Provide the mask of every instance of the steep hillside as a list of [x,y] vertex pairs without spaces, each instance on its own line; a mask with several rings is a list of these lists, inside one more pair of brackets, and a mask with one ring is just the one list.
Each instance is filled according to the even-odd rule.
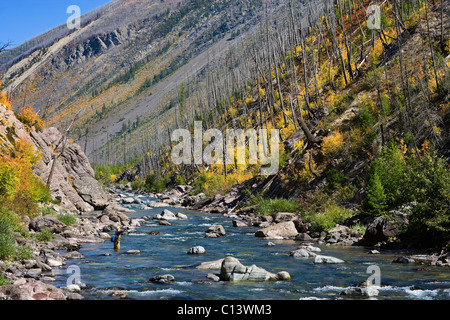
[[[72,137],[81,144],[87,153],[102,146],[111,138],[122,133],[125,127],[157,117],[170,107],[173,92],[179,85],[204,69],[210,61],[219,56],[229,47],[233,45],[258,22],[265,8],[262,0],[234,1],[204,1],[200,0],[182,1],[134,1],[116,0],[82,17],[82,29],[70,31],[63,25],[0,56],[5,91],[10,94],[13,105],[18,107],[30,104],[52,125],[62,128],[72,115],[81,109],[80,116],[72,132]],[[268,1],[266,9],[269,14],[283,5],[284,1]]]
[[[245,56],[238,70],[231,68],[222,81],[218,80],[223,69],[210,74],[204,101],[186,104],[184,90],[179,90],[174,119],[178,127],[188,128],[194,135],[194,121],[201,121],[202,129],[278,129],[281,142],[279,159],[280,169],[275,175],[263,176],[258,174],[263,162],[239,164],[221,157],[220,153],[214,164],[174,164],[171,153],[177,143],[173,141],[156,151],[157,155],[141,154],[137,165],[116,179],[132,181],[133,188],[156,191],[178,184],[190,183],[194,193],[203,192],[210,198],[194,206],[213,212],[230,213],[242,209],[242,213],[272,214],[278,212],[294,212],[310,223],[314,232],[329,231],[336,223],[364,229],[376,216],[388,220],[399,215],[407,217],[409,223],[402,232],[402,237],[408,238],[408,245],[443,246],[450,244],[450,207],[449,132],[450,68],[449,11],[448,1],[402,1],[384,2],[380,7],[380,28],[368,29],[366,17],[369,1],[329,1],[320,18],[308,20],[308,26],[288,11],[282,22],[268,23],[253,44],[230,56],[230,60]],[[398,244],[399,239],[391,236],[384,239],[388,246]],[[106,173],[112,168],[105,166],[96,171]],[[236,86],[233,79],[240,79],[242,86]],[[161,133],[166,136],[167,125]],[[105,173],[105,182],[111,178]]]

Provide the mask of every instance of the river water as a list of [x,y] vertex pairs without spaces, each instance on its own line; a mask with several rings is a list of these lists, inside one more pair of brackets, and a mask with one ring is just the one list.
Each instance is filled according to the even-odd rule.
[[[56,282],[51,283],[59,287],[64,287],[73,271],[66,269],[76,264],[80,271],[80,280],[83,285],[82,294],[86,299],[93,300],[121,299],[113,294],[119,292],[131,299],[154,300],[181,298],[214,300],[218,299],[235,300],[259,299],[272,300],[323,299],[350,299],[339,294],[346,288],[369,278],[368,267],[374,265],[379,267],[381,278],[378,296],[371,298],[394,300],[392,299],[450,300],[450,268],[427,266],[416,264],[405,264],[391,263],[395,258],[408,252],[381,250],[381,254],[368,254],[369,248],[318,245],[313,244],[323,250],[320,254],[332,256],[344,260],[344,264],[313,264],[313,258],[294,258],[288,254],[297,248],[302,242],[290,240],[270,240],[276,245],[268,246],[269,241],[254,237],[257,227],[232,227],[232,219],[216,214],[209,214],[177,208],[169,208],[173,213],[180,212],[187,214],[188,219],[171,221],[172,226],[161,226],[149,219],[164,209],[140,210],[135,207],[130,207],[136,211],[128,216],[132,218],[147,218],[149,223],[137,228],[135,232],[122,236],[120,252],[114,252],[112,242],[84,244],[79,252],[84,255],[84,259],[76,260],[67,260],[67,265],[58,270],[54,270]],[[291,281],[249,282],[211,282],[205,277],[209,273],[219,274],[220,269],[196,269],[200,263],[220,259],[228,256],[237,257],[246,267],[254,264],[271,272],[287,271],[291,276]],[[205,232],[213,224],[222,224],[227,232],[226,236],[218,238],[204,238]],[[175,277],[175,281],[169,284],[150,283],[149,278],[169,273]],[[206,255],[187,254],[187,250],[194,246],[203,246],[206,250]],[[140,254],[126,254],[127,250],[140,250]],[[160,235],[149,235],[150,231],[160,231]],[[142,198],[145,203],[156,199]]]

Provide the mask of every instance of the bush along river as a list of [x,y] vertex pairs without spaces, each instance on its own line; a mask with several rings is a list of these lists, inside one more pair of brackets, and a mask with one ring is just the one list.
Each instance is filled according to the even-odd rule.
[[[395,250],[379,250],[380,253],[361,246],[337,246],[287,239],[255,237],[255,232],[261,228],[236,224],[232,216],[204,213],[179,207],[161,207],[149,209],[158,199],[122,192],[123,200],[138,197],[139,204],[122,204],[133,211],[126,213],[129,219],[139,221],[121,237],[121,247],[119,251],[113,250],[113,243],[108,239],[100,243],[84,243],[79,250],[82,258],[67,260],[65,265],[53,270],[52,284],[57,287],[65,287],[69,284],[77,284],[83,297],[90,300],[129,299],[157,300],[164,299],[254,299],[276,300],[319,299],[396,299],[445,300],[450,299],[450,268],[420,264],[403,257],[408,263],[392,263],[400,257],[407,256],[411,252]],[[243,274],[225,274],[221,267],[222,259],[233,256],[229,263],[238,263],[238,267],[233,266],[233,270],[244,269]],[[255,281],[244,280],[251,272],[259,279]],[[99,219],[98,211],[90,215],[91,220]],[[109,230],[108,234],[113,235],[115,230]],[[275,275],[273,280],[264,280]]]

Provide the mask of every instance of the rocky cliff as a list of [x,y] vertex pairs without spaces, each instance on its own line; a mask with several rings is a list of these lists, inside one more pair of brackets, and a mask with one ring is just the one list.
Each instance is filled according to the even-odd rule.
[[33,128],[28,132],[20,121],[16,117],[13,111],[0,103],[0,150],[5,150],[13,145],[20,140],[28,141],[41,156],[40,160],[33,170],[35,174],[46,184],[53,164],[53,159],[55,158],[55,166],[50,185],[51,194],[54,199],[58,200],[63,208],[72,211],[79,213],[105,209],[109,202],[108,195],[104,192],[101,185],[94,177],[94,172],[86,156],[83,152],[78,144],[66,142],[66,147],[61,155],[61,150],[63,135],[54,127],[47,128],[41,131],[37,131]]

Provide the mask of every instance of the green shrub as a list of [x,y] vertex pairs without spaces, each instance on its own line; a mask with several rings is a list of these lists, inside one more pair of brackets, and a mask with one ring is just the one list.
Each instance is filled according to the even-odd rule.
[[27,246],[19,246],[16,242],[13,232],[16,227],[12,224],[11,220],[10,220],[3,216],[0,216],[0,260],[13,260],[30,259],[32,255],[32,250]]
[[134,190],[138,190],[142,188],[143,184],[137,177],[132,183],[131,181],[131,188]]
[[327,188],[332,191],[338,189],[344,184],[345,184],[348,179],[346,176],[335,169],[331,169],[326,171],[327,181]]
[[185,185],[186,183],[184,179],[181,175],[176,175],[175,180],[176,185]]
[[161,192],[165,190],[167,186],[168,180],[168,179],[164,177],[159,179],[158,178],[156,174],[152,173],[148,175],[147,175],[145,179],[145,181],[142,187],[147,192]]
[[0,275],[0,286],[5,285],[11,284],[11,282],[4,277]]
[[383,74],[384,70],[383,69],[385,68],[376,68],[376,67],[371,70],[367,72],[366,76],[364,78],[362,85],[362,89],[366,90],[370,90],[376,87],[380,80]]
[[344,208],[337,205],[333,203],[329,203],[325,208],[324,212],[318,213],[312,211],[303,215],[303,218],[311,223],[311,231],[315,232],[328,231],[333,228],[337,224],[342,224],[345,220],[353,215],[353,211]]
[[366,103],[362,102],[361,104],[361,108],[359,113],[359,117],[358,117],[360,125],[364,128],[368,127],[371,128],[375,123],[374,117],[371,111],[369,106]]
[[70,214],[64,214],[66,215],[61,214],[59,215],[57,215],[57,219],[62,222],[66,225],[69,226],[75,224],[76,224],[76,217],[74,215]]
[[53,240],[54,236],[54,235],[49,228],[45,228],[35,234],[35,239],[40,242],[45,242]]
[[48,206],[44,206],[40,208],[40,211],[42,215],[56,215],[56,210],[52,207]]
[[256,209],[259,214],[266,215],[273,215],[279,212],[289,212],[294,213],[298,211],[298,203],[294,201],[281,198],[277,198],[273,199],[264,199],[258,203]]

